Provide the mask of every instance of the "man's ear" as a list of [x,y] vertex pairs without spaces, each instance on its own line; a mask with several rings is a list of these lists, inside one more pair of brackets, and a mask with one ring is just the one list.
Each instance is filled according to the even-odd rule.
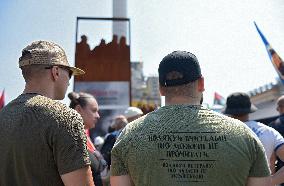
[[205,91],[204,84],[204,78],[201,76],[198,80],[198,91],[201,92]]
[[56,81],[59,77],[59,67],[55,66],[53,67],[52,67],[51,71],[53,79]]

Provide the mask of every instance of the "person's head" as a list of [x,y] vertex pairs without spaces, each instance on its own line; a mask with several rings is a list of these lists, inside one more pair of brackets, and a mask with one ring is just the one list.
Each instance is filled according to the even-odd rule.
[[251,103],[250,98],[246,93],[238,92],[232,94],[227,97],[225,111],[224,109],[223,113],[232,117],[236,119],[238,119],[242,121],[247,121],[249,118],[249,113],[255,112],[258,109]]
[[201,100],[204,89],[204,80],[202,76],[201,71],[198,60],[195,55],[189,52],[183,51],[174,51],[163,58],[159,65],[159,70],[158,68],[159,76],[159,85],[161,95],[166,97],[166,104],[170,101],[177,98],[181,98],[184,100],[190,100],[189,102],[193,104],[200,104],[200,100]]
[[86,93],[82,92],[78,93],[74,92],[72,92],[68,94],[69,99],[71,100],[70,105],[69,107],[75,109],[82,117],[84,122],[85,128],[85,129],[89,129],[94,128],[100,117],[99,112],[98,114],[99,109],[98,104],[96,100],[93,95]]
[[87,36],[86,35],[82,35],[81,37],[81,41],[85,43],[87,42]]
[[125,110],[124,115],[127,119],[128,123],[129,122],[133,121],[137,119],[143,115],[143,111],[140,109],[136,107],[129,107]]
[[72,75],[79,75],[84,74],[84,71],[78,68],[72,67],[68,64],[67,57],[63,49],[58,45],[54,43],[46,41],[35,41],[23,49],[21,57],[19,59],[19,67],[21,68],[23,77],[24,77],[26,83],[25,92],[36,92],[44,95],[53,99],[63,99],[65,95],[67,88],[69,84],[69,80]]
[[115,35],[114,33],[113,37],[112,42],[116,44],[118,44],[118,35]]
[[114,132],[115,130],[116,129],[111,127],[113,126],[111,124],[108,128],[107,132],[110,133]]
[[100,150],[104,143],[104,138],[100,137],[102,136],[97,136],[94,140],[94,144],[97,150]]
[[106,43],[104,39],[101,39],[100,45],[106,45]]
[[283,95],[279,97],[277,101],[277,106],[276,110],[278,111],[280,115],[284,114],[284,95]]
[[121,36],[119,44],[125,46],[126,44],[126,37],[125,36]]
[[128,123],[128,121],[126,117],[122,115],[119,115],[115,117],[111,125],[111,128],[115,129],[116,131],[121,129],[125,127]]

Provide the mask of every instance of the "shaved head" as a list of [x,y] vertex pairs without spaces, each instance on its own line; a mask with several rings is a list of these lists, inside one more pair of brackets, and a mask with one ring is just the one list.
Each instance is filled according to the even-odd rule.
[[283,95],[279,97],[277,101],[277,105],[280,106],[281,105],[282,106],[283,105],[284,107],[284,95]]
[[284,114],[284,95],[283,95],[279,97],[277,101],[277,106],[276,110],[278,111],[280,115]]
[[30,82],[31,80],[36,78],[37,79],[42,77],[46,75],[44,74],[49,72],[44,68],[47,66],[43,65],[29,65],[31,66],[27,66],[21,67],[23,77],[24,77],[26,83]]

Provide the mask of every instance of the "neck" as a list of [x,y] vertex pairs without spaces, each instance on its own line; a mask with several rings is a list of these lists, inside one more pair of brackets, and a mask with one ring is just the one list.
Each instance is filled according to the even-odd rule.
[[245,122],[249,120],[249,115],[247,114],[239,116],[231,116],[234,118],[239,120],[243,122]]
[[182,104],[197,105],[200,105],[200,98],[193,98],[185,97],[181,97],[167,98],[166,96],[165,101],[165,105],[169,105]]
[[38,85],[43,85],[43,83],[35,83],[37,84],[30,82],[25,85],[25,88],[23,92],[24,94],[29,93],[36,93],[49,98],[54,99],[54,95],[52,90],[51,87],[46,84],[44,86],[40,86]]

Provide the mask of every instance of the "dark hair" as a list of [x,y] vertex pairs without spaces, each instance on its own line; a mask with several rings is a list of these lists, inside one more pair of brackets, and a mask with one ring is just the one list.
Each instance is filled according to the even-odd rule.
[[68,97],[71,101],[69,107],[74,109],[77,105],[79,105],[84,108],[87,105],[88,101],[87,99],[91,98],[95,99],[93,95],[83,92],[75,93],[77,92],[70,92],[68,95]]

